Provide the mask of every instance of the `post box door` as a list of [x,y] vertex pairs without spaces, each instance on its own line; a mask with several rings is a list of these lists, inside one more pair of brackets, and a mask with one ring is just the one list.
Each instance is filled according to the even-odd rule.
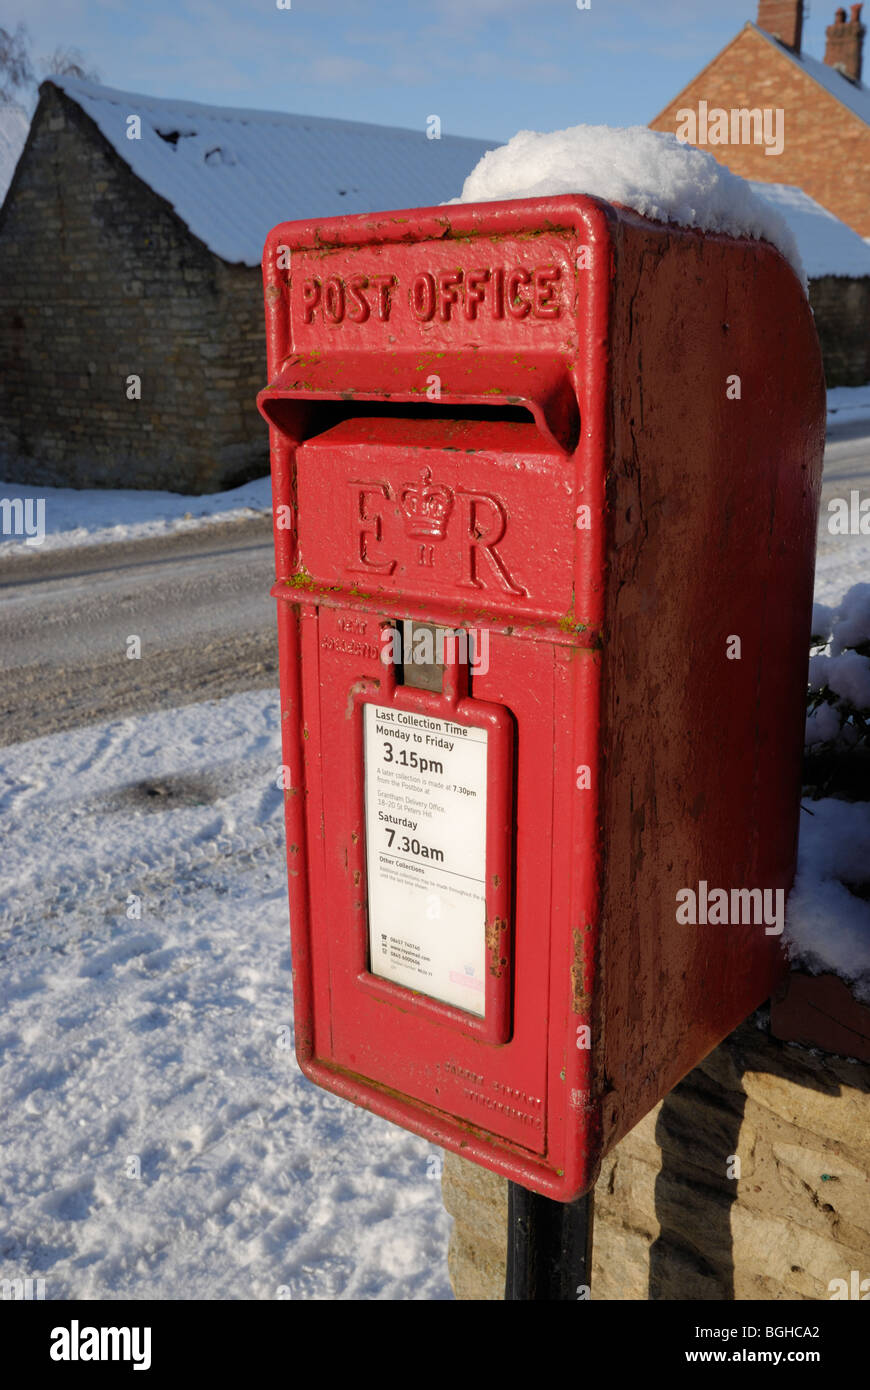
[[[476,732],[487,724],[473,709],[501,710],[511,736],[491,751],[488,798],[502,797],[501,808],[488,807],[482,874],[489,885],[506,872],[509,882],[500,884],[506,915],[488,911],[485,923],[485,969],[501,975],[486,1001],[500,1013],[497,1020],[480,1016],[478,1003],[493,975],[474,979],[466,1009],[429,995],[419,975],[409,976],[410,989],[379,975],[371,957],[371,929],[403,937],[384,922],[370,923],[371,859],[382,851],[367,831],[365,797],[371,790],[372,768],[366,776],[364,722],[367,711],[396,707],[386,692],[377,618],[362,618],[357,610],[322,609],[305,612],[302,623],[303,700],[316,715],[307,725],[307,742],[317,763],[307,818],[322,847],[312,940],[317,1056],[352,1074],[357,1074],[539,1154],[547,1145],[548,1032],[539,1025],[549,1010],[551,861],[542,850],[554,838],[552,751],[556,742],[554,648],[547,642],[524,644],[493,634],[495,650],[489,673],[475,677],[464,717]],[[428,890],[437,889],[453,865],[417,860]],[[442,849],[443,817],[436,817],[431,846],[417,825],[406,827],[424,848]],[[456,747],[439,750],[441,765],[433,780],[444,787]],[[407,801],[396,801],[397,819],[410,819]],[[450,973],[463,974],[467,961],[458,956]],[[495,744],[500,731],[490,721],[487,735]],[[437,939],[437,918],[427,940]],[[459,785],[473,777],[458,772]]]

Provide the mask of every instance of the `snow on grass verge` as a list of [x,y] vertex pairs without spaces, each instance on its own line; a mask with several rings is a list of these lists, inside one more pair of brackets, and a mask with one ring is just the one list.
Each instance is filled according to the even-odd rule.
[[[85,546],[142,539],[198,529],[209,523],[243,520],[260,514],[271,515],[271,478],[266,476],[225,492],[192,496],[169,492],[126,489],[65,489],[0,482],[0,499],[20,500],[22,521],[16,524],[15,510],[4,509],[0,546],[0,558]],[[44,540],[37,544],[27,541],[25,527],[31,532],[35,523],[34,503],[44,499]],[[6,521],[6,510],[13,519]]]
[[870,423],[870,383],[859,386],[830,388],[827,393],[827,407],[829,424],[866,420]]
[[44,1278],[47,1299],[449,1299],[446,1258],[447,1221],[436,1180],[440,1157],[426,1142],[315,1088],[301,1076],[291,1049],[292,995],[281,791],[274,784],[280,758],[278,692],[257,692],[39,739],[2,750],[0,796],[4,833],[0,877],[0,1077],[4,1122],[0,1137],[0,1278]]

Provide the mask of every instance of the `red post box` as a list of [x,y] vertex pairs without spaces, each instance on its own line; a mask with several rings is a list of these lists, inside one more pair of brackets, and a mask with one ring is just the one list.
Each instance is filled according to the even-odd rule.
[[548,1196],[568,1201],[590,1187],[602,1155],[773,989],[782,967],[780,908],[794,872],[814,545],[825,415],[822,370],[810,309],[794,271],[770,244],[661,225],[588,196],[569,196],[282,224],[269,237],[263,258],[271,382],[258,401],[271,429],[290,896],[298,1062],[316,1083]]

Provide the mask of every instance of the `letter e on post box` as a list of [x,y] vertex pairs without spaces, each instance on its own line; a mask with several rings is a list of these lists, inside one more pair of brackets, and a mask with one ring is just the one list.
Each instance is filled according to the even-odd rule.
[[[269,237],[263,259],[270,381],[257,400],[271,437],[286,815],[298,1062],[317,1084],[545,1195],[570,1201],[592,1185],[603,1154],[772,991],[783,969],[783,944],[752,911],[686,922],[679,894],[719,889],[739,904],[788,890],[794,873],[806,669],[825,406],[819,350],[807,301],[793,270],[770,244],[661,225],[589,196],[568,196],[281,224]],[[741,400],[725,401],[724,381],[739,370]],[[741,661],[726,660],[727,635],[740,634]]]

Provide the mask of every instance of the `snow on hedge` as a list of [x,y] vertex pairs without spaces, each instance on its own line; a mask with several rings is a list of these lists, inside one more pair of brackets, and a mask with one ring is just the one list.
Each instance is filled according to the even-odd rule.
[[816,974],[831,971],[852,983],[856,996],[870,1003],[870,903],[852,890],[866,884],[870,854],[870,803],[827,798],[809,803],[801,816],[798,868],[794,884],[788,900],[785,938],[792,960]]
[[804,742],[809,750],[825,743],[844,748],[854,746],[864,734],[870,714],[870,583],[854,584],[838,605],[832,607],[816,602],[813,607],[812,624],[813,650],[809,664],[808,681],[811,697]]
[[678,141],[676,137],[640,126],[621,128],[598,125],[581,125],[549,133],[521,130],[505,146],[486,152],[465,181],[459,203],[586,193],[628,207],[647,217],[707,231],[768,240],[780,250],[806,285],[805,274],[795,238],[778,209],[758,196],[749,183],[719,164],[711,154]]
[[[792,961],[815,973],[830,970],[851,982],[857,996],[870,1002],[870,901],[866,895],[870,870],[870,802],[829,797],[805,801],[801,817],[798,870],[788,902],[786,939]],[[814,604],[812,619],[813,652],[809,664],[809,707],[805,738],[807,752],[822,753],[827,749],[842,757],[863,757],[870,712],[870,582],[854,583],[837,605]]]

